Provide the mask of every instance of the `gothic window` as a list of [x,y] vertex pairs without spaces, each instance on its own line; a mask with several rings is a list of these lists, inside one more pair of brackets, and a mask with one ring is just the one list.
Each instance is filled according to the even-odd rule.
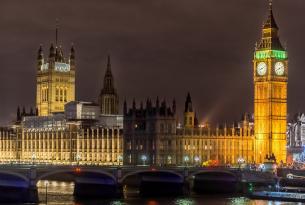
[[67,89],[65,89],[64,92],[64,102],[67,102]]
[[190,117],[189,120],[189,124],[192,125],[193,124],[192,121],[192,117]]
[[60,92],[60,100],[62,103],[63,99],[63,89],[61,87]]
[[56,88],[55,101],[58,101],[59,99],[59,90],[60,89]]

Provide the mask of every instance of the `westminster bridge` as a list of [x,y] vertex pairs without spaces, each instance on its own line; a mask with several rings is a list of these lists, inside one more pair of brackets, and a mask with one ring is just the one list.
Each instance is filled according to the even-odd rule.
[[205,168],[201,167],[188,167],[184,166],[178,167],[133,166],[118,166],[114,167],[90,166],[80,166],[76,165],[72,166],[42,165],[0,165],[0,189],[7,187],[28,197],[27,201],[37,201],[37,184],[41,181],[45,182],[49,180],[68,181],[74,182],[74,196],[94,196],[105,197],[122,195],[125,186],[140,188],[140,193],[149,193],[153,191],[158,191],[161,193],[176,192],[183,193],[188,192],[192,189],[213,191],[217,190],[228,191],[236,191],[242,188],[241,184],[257,183],[261,183],[274,185],[276,181],[274,175],[267,173],[245,170],[220,167]]

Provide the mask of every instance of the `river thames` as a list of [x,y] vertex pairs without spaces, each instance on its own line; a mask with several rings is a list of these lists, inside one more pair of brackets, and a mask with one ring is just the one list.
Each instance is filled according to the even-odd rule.
[[75,201],[73,195],[74,183],[54,181],[50,182],[48,187],[44,187],[44,181],[38,184],[39,200],[40,200],[39,205],[46,204],[46,200],[48,205],[223,205],[221,204],[228,205],[279,205],[283,204],[287,205],[300,204],[304,203],[286,202],[273,201],[259,200],[254,200],[239,196],[234,196],[214,195],[210,196],[206,195],[199,195],[191,194],[191,196],[185,197],[166,197],[160,198],[156,197],[150,198],[142,198],[134,196],[126,196],[121,199],[95,200]]

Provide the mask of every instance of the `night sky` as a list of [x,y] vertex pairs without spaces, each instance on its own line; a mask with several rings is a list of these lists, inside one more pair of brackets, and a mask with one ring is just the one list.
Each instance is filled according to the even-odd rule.
[[[191,94],[193,103],[200,120],[208,120],[212,123],[239,120],[243,112],[253,112],[253,97],[252,62],[255,42],[260,38],[262,24],[268,14],[268,0],[262,0],[73,0],[18,0],[0,0],[0,7],[0,94],[0,124],[5,124],[14,119],[17,106],[35,107],[36,77],[36,62],[38,46],[43,43],[45,57],[47,56],[50,43],[55,41],[55,31],[56,17],[60,22],[59,41],[63,46],[67,57],[71,43],[75,44],[77,65],[76,84],[76,95],[78,100],[89,101],[97,101],[106,67],[107,53],[111,54],[113,72],[121,103],[126,98],[130,107],[133,97],[139,102],[147,97],[165,99],[171,102],[174,97],[177,101],[179,116],[182,114],[184,101],[188,90]],[[288,47],[289,61],[288,111],[291,116],[297,112],[305,112],[305,40],[305,0],[274,0],[274,15],[279,26],[282,43]]]

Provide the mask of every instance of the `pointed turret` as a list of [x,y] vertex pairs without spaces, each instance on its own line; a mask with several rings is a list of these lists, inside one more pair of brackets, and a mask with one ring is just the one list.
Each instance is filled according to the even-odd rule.
[[75,51],[74,46],[72,43],[70,51],[69,62],[71,70],[75,70]]
[[125,98],[123,108],[123,114],[126,115],[127,115],[127,103]]
[[192,106],[192,102],[191,97],[189,92],[188,91],[187,97],[185,103],[185,112],[193,112]]
[[42,46],[41,44],[38,50],[37,63],[37,69],[40,70],[42,69],[42,65],[44,64],[43,51]]
[[176,102],[174,98],[173,100],[172,109],[174,115],[176,112]]
[[192,128],[194,127],[195,115],[193,111],[192,102],[191,97],[189,92],[188,92],[185,103],[184,118],[184,126],[187,128]]
[[17,114],[16,119],[18,122],[21,121],[21,116],[20,107],[18,106],[17,110]]
[[56,52],[53,44],[52,42],[49,50],[49,58],[51,59],[52,58],[53,60],[53,57],[55,62],[55,58]]
[[114,81],[111,68],[111,64],[110,55],[108,55],[107,59],[107,63],[106,72],[104,78],[103,87],[100,94],[101,113],[104,114],[118,114],[118,108],[119,100],[117,92],[114,86]]

